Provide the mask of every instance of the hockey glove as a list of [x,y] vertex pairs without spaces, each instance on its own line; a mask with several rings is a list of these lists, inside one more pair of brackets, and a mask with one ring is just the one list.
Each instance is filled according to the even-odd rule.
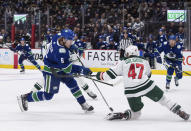
[[84,68],[86,67],[82,68],[82,74],[87,75],[91,75],[92,73],[92,71],[88,68]]
[[69,49],[71,53],[72,52],[75,52],[77,54],[78,53],[78,49],[75,45],[71,45]]
[[156,56],[156,59],[158,63],[162,64],[162,60],[160,56]]

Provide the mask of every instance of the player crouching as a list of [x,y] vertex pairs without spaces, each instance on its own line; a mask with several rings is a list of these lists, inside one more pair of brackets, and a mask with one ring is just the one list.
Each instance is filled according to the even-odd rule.
[[164,92],[156,85],[155,84],[153,80],[150,80],[151,74],[150,66],[149,65],[148,61],[147,61],[141,57],[138,56],[139,52],[138,53],[138,48],[135,46],[129,46],[125,51],[126,58],[118,63],[115,67],[105,72],[98,72],[96,76],[98,80],[105,80],[114,79],[118,76],[123,76],[124,78],[124,87],[125,91],[124,92],[127,98],[129,105],[131,109],[126,110],[124,113],[112,113],[108,114],[107,119],[109,120],[122,119],[129,120],[134,119],[138,119],[141,115],[141,111],[144,105],[141,99],[141,98],[145,96],[149,98],[155,102],[157,102],[166,107],[171,111],[179,116],[185,120],[188,120],[190,115],[183,111],[180,105],[172,101],[164,95]]

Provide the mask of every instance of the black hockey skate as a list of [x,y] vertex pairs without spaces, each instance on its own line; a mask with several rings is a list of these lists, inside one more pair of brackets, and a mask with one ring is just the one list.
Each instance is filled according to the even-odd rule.
[[20,72],[21,73],[25,73],[25,69],[21,69]]
[[170,88],[170,83],[166,83],[166,90],[168,91]]
[[85,101],[85,103],[81,104],[82,109],[86,112],[92,112],[94,110],[93,106],[88,105]]
[[97,97],[98,96],[91,91],[90,91],[86,93],[89,94],[87,95],[93,99],[96,99]]
[[118,112],[114,113],[109,113],[106,117],[107,120],[120,120],[124,118],[124,113]]
[[131,111],[132,110],[128,109],[123,113],[121,112],[113,113],[109,113],[106,118],[108,120],[122,120],[122,119],[126,120],[130,120],[131,118]]
[[179,86],[178,78],[176,77],[174,77],[175,85],[178,86]]
[[180,116],[182,119],[187,120],[189,119],[190,115],[191,114],[188,114],[184,111],[181,110],[181,106],[180,105],[176,105],[172,111],[174,113]]
[[24,94],[24,95],[17,96],[18,103],[21,110],[23,112],[28,110],[28,103],[27,98],[28,94]]

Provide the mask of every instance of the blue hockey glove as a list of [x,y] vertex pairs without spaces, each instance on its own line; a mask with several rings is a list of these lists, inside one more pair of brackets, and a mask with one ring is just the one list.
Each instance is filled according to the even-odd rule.
[[157,56],[156,59],[158,63],[162,64],[162,60],[160,56]]
[[92,73],[92,72],[89,68],[85,68],[85,66],[82,70],[82,74],[87,75],[91,75]]
[[75,45],[71,45],[69,49],[71,53],[72,52],[78,53],[78,49]]

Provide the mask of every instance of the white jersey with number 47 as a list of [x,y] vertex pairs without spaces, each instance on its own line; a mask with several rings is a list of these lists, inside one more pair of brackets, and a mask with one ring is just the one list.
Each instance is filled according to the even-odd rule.
[[101,76],[101,77],[103,80],[114,79],[117,77],[115,76],[123,76],[124,78],[124,84],[125,92],[124,92],[127,97],[138,97],[144,95],[153,89],[155,85],[153,81],[149,79],[149,77],[151,74],[150,66],[148,62],[148,61],[141,57],[137,56],[131,56],[119,62],[115,67],[110,69],[104,73],[102,71]]

